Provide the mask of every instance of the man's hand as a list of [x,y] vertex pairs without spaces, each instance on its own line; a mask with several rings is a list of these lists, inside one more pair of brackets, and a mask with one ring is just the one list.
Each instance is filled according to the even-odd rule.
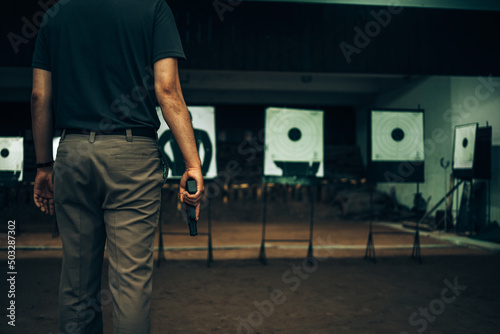
[[[51,161],[53,156],[52,149],[53,127],[52,96],[52,89],[51,72],[41,69],[33,68],[33,88],[31,98],[31,107],[33,136],[37,161],[42,162]],[[34,190],[34,200],[35,204],[43,213],[53,215],[54,209],[52,175],[52,167],[46,167],[37,169]]]
[[[204,186],[201,168],[187,168],[180,181],[179,190],[179,196],[181,203],[187,204],[196,207],[196,220],[199,220],[200,204],[201,200],[204,194]],[[196,181],[197,187],[197,192],[194,194],[189,194],[186,188],[186,183],[188,178],[192,177]]]
[[37,173],[35,180],[34,191],[34,200],[35,204],[43,213],[53,215],[54,213],[53,187],[52,178],[52,167],[47,168],[39,169],[38,168]]

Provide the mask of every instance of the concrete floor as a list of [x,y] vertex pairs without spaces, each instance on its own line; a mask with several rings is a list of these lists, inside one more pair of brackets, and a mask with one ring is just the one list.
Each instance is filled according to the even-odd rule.
[[[350,333],[398,334],[419,333],[466,333],[497,334],[500,329],[498,313],[500,309],[500,257],[496,244],[480,243],[466,244],[468,238],[439,232],[421,233],[423,265],[410,259],[414,235],[374,235],[377,264],[363,260],[368,234],[368,222],[319,219],[314,231],[314,247],[315,265],[310,266],[303,260],[307,253],[307,243],[286,243],[270,242],[266,244],[267,266],[262,265],[258,260],[262,228],[260,222],[213,222],[214,263],[207,269],[207,236],[194,237],[164,235],[166,261],[153,274],[152,327],[154,333]],[[0,333],[57,333],[57,291],[61,261],[60,240],[49,233],[25,233],[17,238],[16,327],[8,326],[5,317],[0,324]],[[307,223],[268,221],[267,238],[307,239],[309,231]],[[105,333],[112,333],[112,306],[106,303],[103,309]],[[163,231],[187,232],[187,226],[178,221],[163,225]],[[274,290],[282,291],[284,298],[267,310],[255,305],[268,305]],[[401,224],[374,223],[374,231],[397,231]],[[6,249],[6,235],[1,234],[0,248]],[[445,288],[453,285],[462,287],[454,294]],[[2,310],[8,306],[6,295],[0,299]],[[199,232],[206,231],[206,220],[199,223]],[[107,289],[107,274],[103,271],[103,291]],[[2,279],[0,290],[7,292],[6,280]],[[2,268],[7,268],[6,255],[0,261]]]

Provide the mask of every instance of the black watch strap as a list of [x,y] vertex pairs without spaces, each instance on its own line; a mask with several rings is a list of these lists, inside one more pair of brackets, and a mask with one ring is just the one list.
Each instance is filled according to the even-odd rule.
[[40,163],[36,163],[36,168],[43,168],[53,166],[54,162],[55,161],[49,161],[51,162]]

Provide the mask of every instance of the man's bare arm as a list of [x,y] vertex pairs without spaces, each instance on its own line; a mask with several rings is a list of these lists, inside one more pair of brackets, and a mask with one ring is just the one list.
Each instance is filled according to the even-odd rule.
[[180,82],[178,77],[177,62],[176,58],[165,58],[156,62],[154,66],[155,82],[155,90],[164,118],[178,143],[184,158],[187,168],[197,167],[201,164],[196,147],[195,140],[190,118],[180,87]]
[[[33,86],[31,98],[31,108],[33,136],[37,163],[45,163],[53,160],[52,140],[53,136],[53,122],[51,76],[51,72],[44,70],[35,68],[33,71]],[[36,205],[42,212],[53,215],[54,210],[52,180],[52,166],[48,167],[37,169],[37,174],[35,179],[34,194],[34,201]]]
[[[204,192],[204,188],[199,155],[197,149],[193,130],[188,110],[183,97],[178,73],[177,58],[165,58],[158,61],[154,64],[155,86],[156,95],[162,111],[163,116],[182,152],[186,167],[186,171],[182,177],[180,183],[180,198],[182,202],[192,205],[197,206],[197,217],[199,213],[199,203]],[[194,178],[197,183],[197,193],[193,195],[188,194],[186,190],[186,181],[188,177]]]
[[51,72],[42,69],[34,68],[33,71],[33,88],[31,98],[31,108],[33,135],[36,154],[36,159],[38,163],[42,163],[52,161],[53,157],[52,147],[53,131],[53,118],[52,105]]

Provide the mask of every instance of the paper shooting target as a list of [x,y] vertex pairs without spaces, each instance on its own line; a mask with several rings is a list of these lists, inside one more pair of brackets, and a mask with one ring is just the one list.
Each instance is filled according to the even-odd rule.
[[[187,106],[191,115],[196,144],[202,164],[202,171],[204,178],[217,178],[216,152],[215,119],[215,108],[211,106]],[[158,133],[158,145],[165,157],[169,166],[169,179],[180,179],[185,170],[185,166],[183,156],[177,143],[163,117],[160,106],[156,110],[161,123]]]
[[23,179],[24,150],[24,141],[23,137],[0,137],[0,171],[5,172],[20,173],[17,181],[21,182]]
[[270,107],[266,109],[265,136],[265,150],[264,175],[273,176],[280,176],[284,175],[283,165],[291,166],[294,163],[308,164],[308,166],[315,169],[314,175],[321,178],[324,174],[323,169],[323,111],[315,110],[307,110]]
[[453,169],[472,169],[474,164],[475,151],[476,139],[477,127],[477,123],[473,123],[475,124],[471,124],[456,126],[455,131],[454,153],[453,156]]
[[372,161],[424,161],[424,123],[423,112],[404,112],[382,111],[372,111],[371,116],[371,126],[372,138],[371,143]]

